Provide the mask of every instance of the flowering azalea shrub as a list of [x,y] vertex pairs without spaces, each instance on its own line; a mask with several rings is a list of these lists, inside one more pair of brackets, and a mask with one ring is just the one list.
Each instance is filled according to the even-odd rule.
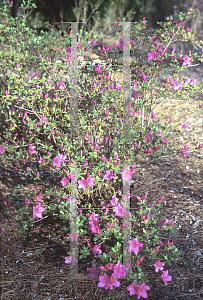
[[[99,279],[98,287],[103,287],[106,289],[113,289],[113,286],[120,287],[120,279],[130,273],[134,281],[128,288],[130,295],[138,294],[138,300],[140,296],[146,296],[146,291],[151,288],[144,283],[147,281],[147,276],[142,271],[142,262],[146,260],[150,267],[154,266],[154,271],[157,273],[162,270],[162,274],[160,277],[166,286],[168,281],[172,280],[172,277],[168,275],[168,270],[164,271],[163,268],[165,264],[163,261],[164,258],[170,266],[170,261],[178,261],[180,258],[180,253],[174,245],[168,241],[166,246],[158,237],[158,232],[160,229],[164,231],[170,229],[173,234],[178,225],[174,225],[174,221],[171,221],[165,218],[157,223],[157,228],[155,227],[156,221],[155,217],[152,217],[152,212],[156,212],[155,206],[160,208],[164,196],[154,204],[144,209],[144,204],[146,204],[147,193],[142,201],[138,196],[140,209],[137,213],[137,217],[130,215],[130,219],[134,225],[131,231],[132,236],[138,236],[142,232],[140,239],[135,238],[130,241],[128,251],[132,258],[133,264],[127,264],[127,267],[121,264],[122,258],[122,230],[119,228],[123,226],[120,217],[123,217],[123,212],[124,206],[118,204],[118,198],[114,196],[110,202],[116,217],[111,219],[111,222],[106,222],[105,228],[102,226],[103,220],[108,219],[107,216],[111,205],[106,205],[106,210],[103,217],[98,214],[93,213],[88,215],[89,219],[89,229],[96,236],[93,240],[103,239],[108,236],[112,238],[116,237],[118,241],[116,246],[111,248],[109,253],[114,253],[118,259],[113,258],[107,254],[102,252],[101,245],[96,244],[93,248],[86,238],[88,248],[84,247],[80,259],[90,255],[90,248],[94,256],[102,259],[103,264],[97,268],[95,264],[93,264],[92,268],[86,268],[90,273],[88,278],[98,281]],[[65,258],[65,263],[70,263],[74,265],[76,258],[71,255]],[[69,236],[70,240],[74,240],[77,235],[73,234]],[[146,229],[151,227],[153,228],[151,231]],[[148,215],[143,215],[147,212],[148,210]],[[156,213],[160,216],[160,211]],[[83,230],[87,228],[83,226]],[[143,243],[140,242],[142,239]]]
[[[143,200],[137,196],[137,211],[133,214],[126,209],[126,203],[130,196],[123,195],[121,189],[121,181],[133,184],[132,176],[135,172],[134,160],[138,152],[160,155],[166,151],[165,145],[173,142],[165,127],[171,128],[172,119],[165,125],[149,126],[150,121],[157,118],[155,113],[144,99],[143,89],[147,91],[149,74],[135,70],[132,95],[137,102],[129,105],[132,125],[128,136],[123,135],[122,128],[123,107],[115,104],[118,95],[122,90],[119,85],[110,84],[109,66],[94,66],[94,72],[83,66],[80,70],[85,77],[86,89],[79,92],[85,98],[78,100],[78,137],[73,137],[71,130],[71,102],[69,98],[70,83],[68,76],[64,79],[58,69],[63,69],[68,73],[71,63],[71,46],[63,53],[62,49],[70,45],[70,38],[59,41],[58,35],[52,30],[50,34],[37,37],[25,25],[26,18],[25,14],[18,19],[16,27],[9,36],[11,19],[9,19],[7,12],[9,8],[5,5],[1,18],[2,41],[7,37],[11,47],[10,54],[2,53],[4,69],[2,70],[3,78],[1,89],[2,116],[0,123],[3,133],[0,137],[0,158],[6,167],[13,168],[23,176],[29,176],[33,181],[33,188],[20,194],[24,202],[13,206],[16,195],[12,193],[4,203],[7,212],[11,212],[15,217],[18,233],[23,234],[34,224],[35,220],[57,215],[58,219],[56,224],[58,233],[57,237],[49,233],[47,237],[61,241],[68,249],[70,242],[78,242],[80,246],[79,253],[79,261],[93,256],[94,264],[86,269],[90,271],[89,278],[99,281],[98,286],[107,289],[120,286],[119,278],[129,275],[132,283],[127,287],[131,295],[146,298],[149,288],[147,274],[148,268],[152,268],[164,285],[172,279],[165,268],[173,262],[179,261],[180,253],[171,240],[164,243],[160,239],[159,232],[175,234],[178,227],[174,222],[161,215],[163,197],[149,205],[145,195]],[[77,185],[80,214],[77,219],[77,231],[71,231],[71,207],[76,204],[76,199],[72,196],[72,186],[77,176]],[[131,258],[131,263],[123,265],[123,242],[124,218],[127,219],[131,232],[127,251]],[[151,49],[147,50],[148,61],[151,66],[156,62],[157,66],[161,65],[164,55],[160,46],[158,53]],[[88,61],[88,48],[97,44],[94,38],[88,47],[83,39],[77,47]],[[34,186],[34,180],[45,180],[49,176],[53,179],[48,181],[46,190],[39,193]],[[122,39],[114,52],[103,46],[102,55],[115,58],[123,44]],[[181,96],[181,87],[171,76],[166,82],[180,98]],[[65,263],[73,265],[78,261],[74,252],[68,251]],[[148,41],[154,49],[160,45],[154,35]],[[184,65],[190,64],[190,58],[180,56],[180,60]],[[185,158],[188,151],[187,145],[179,152]],[[23,11],[33,7],[29,0]],[[159,53],[163,54],[159,61],[154,61]],[[187,90],[194,90],[194,80]],[[130,165],[128,169],[122,170],[124,165]],[[33,50],[33,56],[29,52],[30,46]],[[180,131],[188,126],[184,123]],[[77,168],[76,173],[72,171],[73,166]],[[99,207],[98,214],[93,210]],[[134,48],[135,44],[131,39],[131,44]],[[156,92],[164,93],[160,88]],[[13,62],[9,54],[14,56]],[[50,48],[48,54],[46,48]],[[203,147],[199,144],[198,149]],[[107,84],[107,89],[103,83]]]

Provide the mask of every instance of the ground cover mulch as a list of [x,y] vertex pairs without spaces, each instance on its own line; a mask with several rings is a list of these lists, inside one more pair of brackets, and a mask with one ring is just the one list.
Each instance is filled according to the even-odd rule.
[[[189,300],[203,299],[203,166],[203,152],[197,153],[191,149],[185,158],[176,153],[155,158],[151,154],[144,158],[139,153],[135,160],[136,172],[132,175],[135,182],[131,188],[131,212],[135,211],[137,201],[136,196],[143,198],[147,191],[147,198],[150,204],[164,196],[164,206],[161,211],[165,216],[175,221],[179,226],[176,236],[169,233],[160,236],[163,242],[172,241],[181,252],[183,260],[166,267],[173,279],[165,288],[154,280],[154,269],[149,270],[149,285],[151,289],[148,293],[148,298],[153,300],[160,299],[170,300],[174,299]],[[26,177],[18,176],[10,165],[10,171],[5,170],[4,166],[0,163],[0,202],[1,207],[0,222],[3,224],[7,222],[11,225],[5,232],[1,232],[1,299],[116,299],[137,299],[136,295],[130,296],[126,288],[131,284],[124,279],[119,279],[121,286],[108,291],[97,287],[98,282],[93,281],[88,278],[87,263],[79,263],[79,274],[77,280],[71,277],[69,264],[64,264],[69,248],[60,243],[49,240],[46,236],[49,231],[57,233],[57,217],[44,219],[43,222],[36,222],[34,227],[21,237],[17,234],[14,224],[14,219],[9,215],[4,213],[3,203],[14,190],[21,191],[15,188],[19,183],[25,186],[24,190],[34,184]],[[194,148],[197,144],[203,143],[203,114],[197,114],[196,106],[200,101],[201,94],[197,93],[192,100],[185,100],[169,99],[160,102],[155,109],[156,114],[164,113],[154,123],[162,123],[162,117],[168,119],[172,118],[178,128],[185,122],[188,126],[177,139],[177,147],[187,144],[190,149]],[[47,181],[51,182],[51,176],[46,178],[41,182],[35,182],[36,191],[45,191]],[[17,201],[25,201],[19,197]],[[91,258],[87,261],[91,266]]]

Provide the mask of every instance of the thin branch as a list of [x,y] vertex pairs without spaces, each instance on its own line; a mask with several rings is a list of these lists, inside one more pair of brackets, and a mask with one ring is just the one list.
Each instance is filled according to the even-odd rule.
[[102,0],[100,4],[97,4],[97,7],[96,5],[93,11],[92,11],[88,19],[87,20],[87,24],[90,18],[91,18],[92,14],[94,14],[95,11],[98,10],[99,6],[100,7],[104,0]]
[[25,15],[24,13],[25,18],[26,18],[32,13],[33,9],[30,11],[30,12]]

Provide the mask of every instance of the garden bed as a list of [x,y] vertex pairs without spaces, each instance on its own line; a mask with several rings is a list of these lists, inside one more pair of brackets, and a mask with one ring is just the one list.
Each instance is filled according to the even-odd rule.
[[[155,158],[150,154],[144,159],[139,153],[135,161],[136,168],[133,177],[134,183],[131,188],[131,211],[135,214],[136,204],[136,196],[143,198],[147,191],[147,198],[150,204],[164,196],[162,214],[174,220],[179,226],[176,236],[169,233],[159,236],[164,243],[173,240],[175,245],[181,252],[183,258],[181,262],[166,267],[173,280],[164,288],[154,281],[154,270],[148,271],[151,289],[148,293],[148,298],[152,300],[164,299],[169,300],[194,300],[203,299],[203,208],[203,167],[202,163],[203,155],[202,150],[199,154],[191,149],[203,142],[202,115],[197,113],[197,104],[202,102],[200,94],[194,94],[194,99],[188,100],[165,99],[160,99],[160,103],[154,109],[158,117],[155,123],[162,123],[164,118],[169,121],[171,117],[179,129],[184,122],[189,126],[183,131],[182,138],[177,138],[177,147],[187,144],[189,148],[186,159],[177,153]],[[19,183],[24,185],[24,191],[33,185],[29,178],[20,176],[10,165],[10,171],[5,170],[4,165],[0,165],[0,205],[1,211],[0,222],[10,224],[6,231],[1,233],[1,294],[2,300],[7,299],[103,299],[136,299],[137,296],[130,296],[126,288],[130,284],[124,279],[118,279],[121,283],[120,287],[109,290],[98,288],[98,282],[89,279],[87,268],[93,264],[90,257],[87,263],[79,263],[79,271],[78,280],[71,278],[69,265],[64,262],[70,247],[48,239],[47,235],[50,231],[57,236],[57,216],[37,221],[31,229],[21,237],[17,233],[14,224],[14,218],[10,215],[4,213],[4,202],[13,191],[19,192],[20,190],[15,188]],[[52,184],[52,178],[46,176],[41,182],[35,181],[36,192],[45,191],[48,180]],[[25,201],[19,195],[16,201]],[[79,240],[79,246],[83,244],[83,240]]]

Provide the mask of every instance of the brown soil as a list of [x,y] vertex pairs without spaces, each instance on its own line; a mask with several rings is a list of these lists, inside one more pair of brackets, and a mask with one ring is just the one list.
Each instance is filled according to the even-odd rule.
[[[157,300],[161,299],[170,300],[192,300],[203,299],[203,186],[203,149],[198,152],[191,149],[203,142],[203,115],[197,113],[196,105],[200,103],[200,93],[190,101],[172,99],[159,103],[155,109],[157,116],[163,112],[163,116],[156,118],[155,123],[162,123],[163,119],[170,120],[172,117],[177,129],[185,122],[188,126],[177,139],[177,147],[187,144],[190,150],[185,159],[178,153],[163,156],[155,159],[152,155],[144,158],[139,154],[136,158],[136,171],[133,176],[134,182],[131,191],[131,210],[136,209],[136,196],[143,198],[146,192],[148,192],[147,198],[150,204],[164,196],[164,206],[162,210],[163,215],[176,221],[179,226],[176,235],[169,234],[165,235],[160,235],[163,242],[172,241],[181,252],[183,258],[182,262],[176,263],[166,267],[173,279],[166,287],[162,287],[154,279],[154,270],[149,273],[149,285],[151,289],[148,293],[148,299]],[[13,218],[4,212],[3,203],[15,188],[18,183],[24,184],[26,190],[34,182],[29,182],[28,178],[23,178],[11,170],[7,171],[4,166],[0,165],[1,178],[0,193],[2,212],[0,216],[2,224],[9,223],[11,227],[1,234],[1,299],[102,299],[137,299],[137,296],[130,296],[126,288],[130,284],[122,278],[120,288],[107,291],[97,287],[98,282],[93,281],[88,278],[87,264],[79,263],[79,273],[77,281],[70,276],[70,265],[64,263],[68,248],[57,242],[50,241],[46,236],[49,231],[55,231],[57,218],[53,220],[48,218],[38,223],[26,234],[21,237],[17,235]],[[36,191],[45,191],[47,178],[41,182],[35,181]],[[18,201],[24,201],[19,197]],[[87,262],[91,265],[91,259]]]

